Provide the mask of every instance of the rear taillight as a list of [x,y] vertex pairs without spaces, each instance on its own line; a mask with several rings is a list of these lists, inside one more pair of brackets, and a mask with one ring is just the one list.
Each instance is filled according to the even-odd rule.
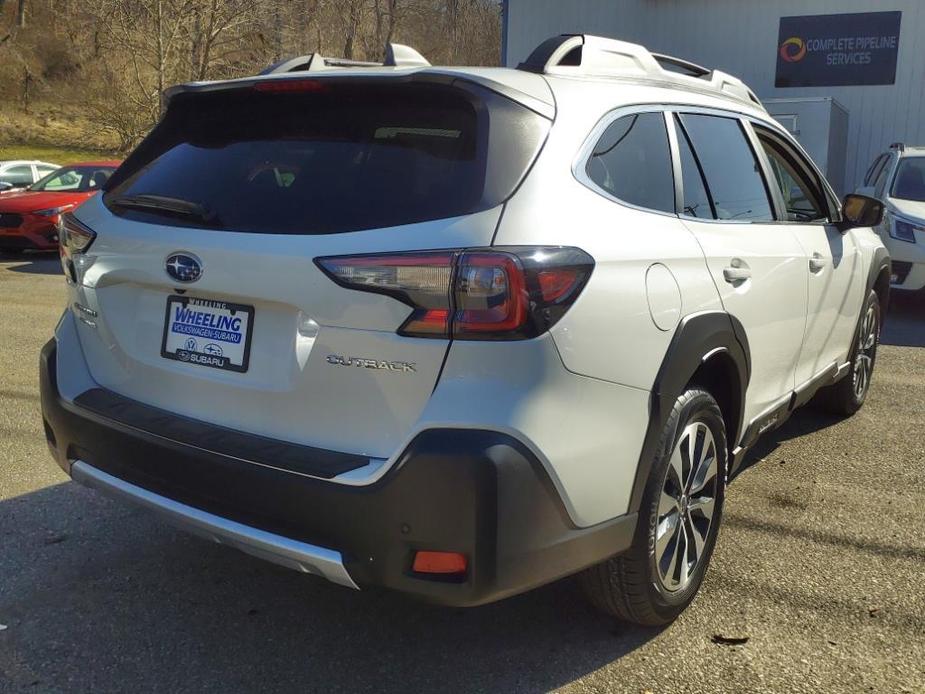
[[349,289],[386,294],[412,307],[413,311],[399,329],[399,334],[411,336],[480,340],[528,339],[543,333],[557,322],[581,292],[593,269],[593,259],[580,249],[557,247],[506,247],[487,249],[382,254],[378,255],[316,258],[317,265],[337,283]]
[[71,213],[64,213],[60,218],[57,225],[59,244],[59,252],[65,275],[70,282],[79,283],[82,276],[82,272],[92,264],[92,259],[84,255],[96,237],[96,233],[91,229],[75,219]]

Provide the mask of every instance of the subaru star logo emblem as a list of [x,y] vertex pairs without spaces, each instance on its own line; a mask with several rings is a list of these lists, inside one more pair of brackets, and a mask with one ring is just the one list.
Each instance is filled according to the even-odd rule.
[[202,265],[200,260],[196,256],[186,253],[173,253],[166,260],[165,268],[168,275],[176,281],[186,283],[195,281],[199,279],[202,273]]

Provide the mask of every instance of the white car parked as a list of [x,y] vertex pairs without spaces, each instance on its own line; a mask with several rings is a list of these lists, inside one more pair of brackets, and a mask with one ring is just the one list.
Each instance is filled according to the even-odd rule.
[[0,162],[0,192],[8,190],[28,187],[50,173],[58,169],[60,165],[34,160],[5,160]]
[[892,257],[892,287],[897,290],[916,291],[925,289],[925,147],[906,146],[902,143],[893,143],[887,152],[881,153],[870,166],[857,192],[879,198],[885,206],[885,215],[882,224],[876,228]]
[[621,618],[647,624],[670,622],[694,599],[717,539],[726,487],[755,441],[818,393],[837,413],[852,414],[867,397],[889,285],[889,257],[875,232],[883,207],[871,198],[850,195],[842,206],[813,162],[740,80],[635,45],[591,36],[561,36],[543,43],[519,69],[432,67],[412,49],[392,45],[384,67],[312,57],[289,61],[258,77],[172,87],[162,121],[93,198],[65,218],[61,236],[69,306],[41,358],[42,405],[46,436],[56,462],[77,481],[151,508],[209,538],[350,587],[385,586],[449,606],[485,604],[579,571],[593,603]]

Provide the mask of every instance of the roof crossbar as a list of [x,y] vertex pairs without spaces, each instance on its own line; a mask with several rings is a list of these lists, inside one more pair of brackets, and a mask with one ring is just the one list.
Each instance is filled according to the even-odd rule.
[[618,40],[583,34],[565,34],[543,41],[517,69],[548,75],[610,77],[638,77],[680,84],[703,91],[716,93],[742,101],[763,109],[762,105],[752,90],[739,79],[721,71],[709,69],[676,57],[652,53],[643,46]]
[[296,72],[315,72],[333,69],[384,67],[404,68],[417,67],[427,67],[431,64],[415,49],[401,44],[389,43],[386,47],[384,63],[328,57],[323,56],[317,53],[286,59],[269,66],[258,74],[263,75],[278,74]]

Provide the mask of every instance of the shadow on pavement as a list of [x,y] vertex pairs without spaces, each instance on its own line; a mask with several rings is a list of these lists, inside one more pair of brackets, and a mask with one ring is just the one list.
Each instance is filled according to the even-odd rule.
[[881,343],[887,345],[917,347],[925,347],[925,291],[915,293],[894,291],[890,294],[890,305],[881,334]]
[[12,272],[30,274],[61,275],[63,271],[57,253],[27,253],[13,256],[0,253],[0,262],[9,264],[6,270]]
[[352,591],[266,563],[176,531],[142,511],[109,501],[70,482],[0,502],[0,621],[9,628],[0,633],[0,676],[20,687],[106,691],[156,688],[161,691],[257,690],[394,691],[532,691],[554,689],[605,666],[655,637],[660,631],[623,626],[588,607],[573,581],[566,580],[499,603],[472,609],[452,609],[425,605],[386,591]]

